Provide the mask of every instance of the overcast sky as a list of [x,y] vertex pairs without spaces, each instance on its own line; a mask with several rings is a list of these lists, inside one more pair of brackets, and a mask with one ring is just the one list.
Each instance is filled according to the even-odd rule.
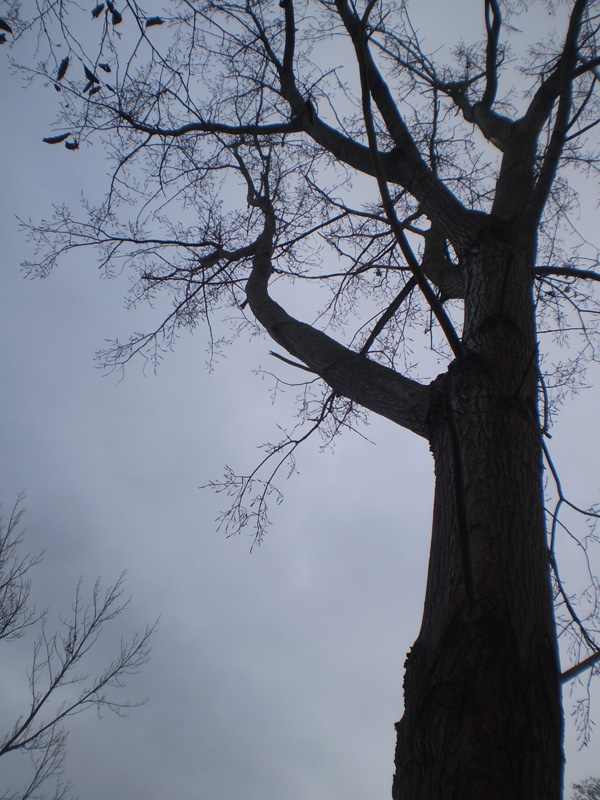
[[[225,539],[214,522],[226,501],[197,487],[221,476],[225,464],[247,473],[261,458],[260,443],[278,439],[277,424],[290,425],[294,396],[271,403],[272,381],[255,373],[261,367],[295,379],[294,371],[269,357],[269,340],[238,341],[210,375],[206,369],[206,341],[202,332],[182,338],[156,374],[133,363],[122,381],[95,368],[93,355],[108,339],[147,327],[153,312],[125,310],[126,276],[103,281],[92,258],[70,262],[43,281],[24,280],[18,265],[33,254],[14,216],[40,218],[58,201],[76,203],[82,188],[100,187],[104,168],[98,148],[73,153],[41,143],[51,117],[51,98],[41,89],[22,90],[17,79],[8,79],[4,51],[0,87],[2,161],[0,311],[2,334],[0,345],[0,499],[8,512],[20,490],[27,489],[27,547],[46,554],[33,575],[35,601],[57,613],[67,611],[80,575],[89,590],[97,576],[110,583],[126,568],[132,605],[115,626],[116,637],[97,648],[98,666],[111,659],[120,634],[142,629],[161,615],[150,664],[128,684],[124,697],[149,701],[124,720],[90,714],[72,720],[67,771],[77,795],[88,800],[176,797],[180,800],[359,800],[388,797],[393,773],[394,723],[402,715],[402,678],[405,655],[419,631],[431,518],[432,462],[424,441],[374,416],[364,438],[347,433],[330,454],[309,442],[298,456],[299,474],[282,486],[286,501],[273,512],[273,526],[263,545],[250,553],[250,537]],[[598,498],[599,390],[586,390],[566,404],[550,445],[575,502],[588,505]],[[3,732],[25,706],[31,641],[2,645],[0,667],[0,722]],[[574,746],[567,699],[568,782],[598,772],[599,735],[579,754]],[[588,382],[600,384],[598,370],[591,370]],[[600,721],[597,685],[594,717]]]

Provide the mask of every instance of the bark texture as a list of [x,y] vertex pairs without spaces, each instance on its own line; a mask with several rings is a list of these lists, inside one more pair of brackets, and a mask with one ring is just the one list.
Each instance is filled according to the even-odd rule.
[[406,661],[404,716],[397,726],[396,771],[393,787],[393,800],[497,800],[559,799],[562,795],[562,717],[559,686],[559,671],[544,520],[540,434],[535,401],[536,357],[531,286],[533,246],[514,238],[514,232],[503,226],[489,231],[479,252],[472,254],[466,267],[468,298],[464,343],[468,354],[431,385],[437,395],[429,415],[429,439],[435,463],[436,486],[428,583],[421,631]]

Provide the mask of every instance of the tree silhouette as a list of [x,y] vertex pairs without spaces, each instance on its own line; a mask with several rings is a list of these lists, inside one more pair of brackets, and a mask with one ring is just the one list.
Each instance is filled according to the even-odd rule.
[[[563,490],[547,445],[553,412],[589,361],[597,360],[597,250],[574,225],[578,182],[598,173],[598,1],[571,0],[535,17],[547,38],[523,43],[515,22],[522,8],[515,3],[486,0],[478,4],[484,40],[429,51],[403,2],[333,0],[172,3],[158,17],[133,2],[83,10],[66,0],[58,6],[41,0],[39,14],[30,23],[11,5],[5,13],[16,46],[34,28],[43,62],[21,68],[55,86],[61,107],[57,128],[44,141],[61,143],[86,160],[105,149],[114,164],[106,199],[79,217],[60,205],[51,220],[28,226],[39,253],[28,269],[44,277],[64,255],[96,249],[107,275],[127,269],[134,275],[131,304],[170,293],[174,305],[153,330],[116,343],[102,355],[107,366],[120,367],[138,354],[157,363],[182,329],[205,324],[213,353],[232,337],[220,327],[225,318],[237,334],[265,330],[286,354],[273,353],[302,374],[300,421],[248,477],[229,472],[213,486],[232,495],[222,522],[230,534],[251,523],[260,542],[276,474],[314,430],[329,438],[372,411],[424,438],[434,455],[436,482],[429,570],[421,631],[406,660],[404,714],[398,725],[393,798],[560,798],[562,791],[562,683],[587,669],[591,676],[598,654],[599,586],[588,560],[593,533],[577,538],[563,512],[595,513],[572,504]],[[584,603],[578,606],[559,578],[557,541],[576,537],[590,573]],[[572,666],[560,673],[557,640],[570,633]],[[584,737],[587,730],[585,699],[579,707]],[[544,461],[550,486],[545,510]]]
[[589,777],[579,783],[572,784],[575,791],[573,796],[573,800],[598,800],[600,797],[600,779],[592,777]]
[[63,778],[68,732],[65,726],[70,717],[90,709],[109,711],[121,716],[140,703],[118,699],[117,692],[125,686],[128,677],[138,673],[149,657],[151,636],[155,626],[147,627],[143,634],[121,639],[120,650],[100,672],[96,662],[93,674],[87,671],[91,664],[90,652],[96,655],[98,641],[112,621],[122,614],[130,601],[124,596],[125,574],[103,591],[99,580],[95,583],[89,604],[85,600],[80,581],[69,614],[62,617],[56,631],[50,630],[47,610],[37,614],[30,601],[31,571],[42,558],[21,553],[24,533],[20,528],[24,509],[21,493],[7,522],[0,518],[0,641],[9,642],[34,631],[33,655],[28,670],[29,702],[18,717],[12,721],[2,717],[3,730],[0,734],[0,757],[4,762],[18,754],[29,756],[30,767],[25,785],[21,789],[2,795],[3,800],[62,800],[71,794],[71,784]]

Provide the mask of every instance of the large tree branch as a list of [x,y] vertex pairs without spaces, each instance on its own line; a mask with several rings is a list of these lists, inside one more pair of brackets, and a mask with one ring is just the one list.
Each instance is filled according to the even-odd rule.
[[481,131],[486,138],[499,149],[503,151],[506,143],[512,131],[514,122],[507,117],[499,114],[492,109],[493,104],[496,98],[498,87],[499,41],[501,25],[501,17],[500,8],[497,0],[485,0],[485,21],[487,37],[486,46],[485,87],[482,98],[470,108],[470,119]]
[[[313,109],[307,113],[307,104],[294,85],[286,90],[284,97],[289,100],[293,115],[290,121],[265,125],[253,124],[232,125],[201,120],[170,128],[137,120],[131,113],[113,107],[114,112],[135,130],[163,138],[176,138],[194,134],[268,137],[272,135],[285,135],[304,131],[338,160],[363,173],[375,176],[369,148],[342,134],[318,118]],[[480,224],[478,213],[467,211],[425,165],[426,173],[404,162],[396,148],[389,153],[380,153],[380,160],[389,181],[397,185],[405,186],[421,204],[424,212],[431,218],[439,216],[441,225],[445,223],[448,237],[459,248],[468,244],[472,241]]]
[[[152,136],[174,138],[195,134],[243,136],[264,136],[294,134],[303,131],[339,161],[363,173],[374,175],[370,148],[357,142],[319,119],[310,97],[305,97],[297,86],[294,70],[295,28],[293,2],[289,0],[284,6],[285,20],[285,46],[282,60],[274,51],[268,36],[255,14],[251,15],[258,37],[263,45],[265,54],[279,75],[279,92],[291,109],[290,119],[262,125],[255,122],[247,124],[225,124],[207,119],[196,119],[192,122],[178,126],[167,127],[138,119],[126,109],[113,107],[114,113],[133,128]],[[378,154],[388,182],[404,187],[414,196],[430,219],[437,219],[451,242],[459,250],[470,244],[476,236],[481,224],[481,214],[467,210],[447,187],[435,175],[422,158],[405,124],[398,113],[389,91],[371,59],[373,80],[375,84],[374,94],[396,146],[391,152]]]
[[507,117],[498,113],[491,108],[487,108],[480,103],[472,103],[467,96],[468,86],[479,78],[475,78],[471,81],[463,81],[447,83],[440,83],[437,88],[450,97],[461,112],[466,121],[477,126],[485,138],[501,151],[503,152],[513,129],[514,122]]
[[567,267],[545,267],[539,266],[534,268],[534,274],[538,277],[553,276],[566,277],[570,277],[587,280],[596,281],[600,281],[600,273],[594,271]]
[[242,136],[242,135],[263,137],[299,132],[303,130],[302,122],[296,117],[289,121],[267,125],[251,124],[232,125],[201,120],[172,128],[165,128],[160,125],[149,124],[135,119],[131,114],[120,109],[113,108],[116,114],[134,129],[151,135],[166,138],[176,138],[192,134],[209,134]]
[[399,293],[381,315],[360,351],[360,355],[366,355],[379,335],[383,330],[387,324],[394,316],[404,301],[410,294],[417,285],[416,279],[412,276],[407,282]]
[[483,96],[481,100],[481,106],[486,109],[490,109],[496,97],[498,84],[497,67],[498,69],[498,51],[499,37],[501,25],[501,18],[500,9],[497,0],[485,0],[485,21],[487,34],[486,55],[486,85]]
[[[395,146],[390,157],[380,160],[388,181],[402,185],[416,198],[429,218],[437,220],[450,240],[459,248],[471,241],[479,226],[476,214],[466,209],[455,196],[437,177],[422,157],[401,115],[388,87],[376,65],[365,39],[363,23],[349,6],[347,0],[336,0],[337,11],[353,43],[358,61],[364,63],[370,91]],[[373,165],[366,172],[373,174]],[[371,2],[368,11],[374,6]]]
[[383,78],[375,63],[366,40],[365,29],[367,22],[367,14],[373,9],[375,2],[370,3],[363,20],[359,19],[354,11],[350,9],[347,0],[336,0],[336,6],[339,15],[353,43],[357,59],[366,72],[370,90],[387,129],[397,148],[405,159],[428,169],[420,154],[391,94],[389,87]]
[[[461,81],[437,82],[436,87],[452,99],[466,121],[477,126],[486,139],[502,152],[515,124],[511,119],[494,111],[492,107],[497,95],[498,85],[499,50],[499,38],[501,26],[501,13],[497,0],[485,0],[486,50],[486,59],[485,70]],[[485,87],[481,99],[473,103],[468,97],[468,89],[483,78],[485,79]]]
[[[458,251],[472,244],[483,223],[484,215],[478,212],[467,211],[445,185],[437,179],[424,162],[417,164],[406,159],[403,154],[396,147],[389,153],[378,151],[381,164],[388,182],[405,188],[419,203],[422,211],[431,219],[436,219],[443,228],[448,239]],[[365,174],[376,177],[369,147],[359,144],[315,117],[307,132],[315,142],[323,147],[338,160]]]
[[249,305],[256,318],[274,340],[293,356],[299,359],[311,370],[319,375],[333,390],[366,408],[426,438],[430,395],[428,387],[416,382],[349,349],[317,329],[292,317],[268,294],[268,283],[273,270],[272,255],[275,232],[275,215],[269,200],[263,199],[255,203],[261,207],[265,218],[264,228],[257,240],[253,266],[246,288]]
[[530,131],[532,136],[536,136],[549,117],[555,102],[568,84],[570,84],[576,75],[577,49],[577,41],[580,31],[587,0],[575,0],[571,14],[562,52],[554,69],[542,82],[532,99],[525,114],[520,121],[522,127]]
[[285,25],[286,29],[285,38],[285,45],[283,61],[283,69],[292,72],[293,68],[295,44],[295,36],[296,32],[294,15],[293,0],[285,1]]
[[451,299],[465,299],[465,283],[464,274],[460,267],[451,261],[446,250],[446,237],[438,224],[432,223],[429,229],[424,235],[424,248],[421,263],[421,269],[426,278],[437,287],[441,303]]
[[579,674],[587,669],[594,667],[600,659],[600,651],[598,651],[593,653],[581,662],[572,666],[560,675],[560,682],[563,684],[577,677]]
[[462,344],[450,320],[424,274],[412,250],[403,229],[398,220],[390,197],[386,179],[377,152],[375,131],[370,100],[371,90],[369,82],[368,55],[365,31],[367,15],[361,25],[362,35],[362,48],[359,41],[355,42],[360,74],[363,114],[374,169],[384,209],[395,238],[418,286],[442,329],[455,356],[460,357],[463,353]]
[[[485,9],[485,18],[487,34],[486,61],[486,68],[473,75],[466,74],[462,79],[449,81],[440,78],[434,65],[423,52],[418,41],[409,43],[392,32],[381,29],[385,36],[391,38],[400,49],[405,49],[410,56],[406,59],[402,58],[379,41],[374,41],[378,48],[400,66],[430,86],[434,92],[439,92],[449,97],[460,111],[466,121],[477,126],[484,136],[499,149],[503,150],[504,144],[510,134],[514,123],[511,119],[491,109],[497,95],[498,81],[498,71],[501,61],[499,49],[499,37],[501,22],[500,8],[496,0],[486,0]],[[479,101],[472,102],[468,95],[469,89],[485,78],[485,87],[483,95]]]
[[[509,219],[518,216],[525,229],[534,230],[538,223],[540,215],[549,194],[563,149],[571,108],[571,86],[574,79],[577,60],[577,45],[587,0],[575,0],[571,13],[562,51],[549,75],[543,79],[523,116],[511,125],[510,134],[504,141],[502,149],[504,153],[497,183],[492,213],[500,219]],[[541,165],[536,177],[535,165],[540,134],[553,112],[557,98],[559,102],[555,115],[552,134]]]
[[551,108],[558,98],[558,103],[552,132],[535,185],[532,197],[527,206],[527,213],[531,220],[531,224],[537,224],[550,191],[564,147],[572,106],[572,89],[573,77],[577,60],[577,42],[582,23],[582,19],[587,0],[576,0],[571,16],[563,50],[557,66],[549,80],[549,89],[542,96],[543,103],[539,104],[540,123],[549,117]]

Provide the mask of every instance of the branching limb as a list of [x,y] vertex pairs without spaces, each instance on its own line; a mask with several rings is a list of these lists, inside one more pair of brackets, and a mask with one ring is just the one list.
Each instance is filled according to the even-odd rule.
[[[395,144],[391,163],[379,153],[376,138],[369,142],[369,150],[372,167],[368,172],[379,180],[377,169],[384,174],[387,181],[400,183],[416,198],[429,218],[437,220],[443,228],[448,238],[458,249],[472,241],[481,222],[478,216],[465,208],[451,192],[435,175],[423,159],[393,99],[390,91],[373,60],[366,40],[366,24],[374,3],[369,4],[361,21],[346,0],[336,0],[336,7],[345,27],[352,39],[359,66],[363,74],[361,82],[369,87],[369,103],[371,93],[388,131]],[[377,155],[378,168],[374,160],[374,153]]]
[[126,701],[118,702],[109,691],[123,686],[127,676],[137,673],[149,658],[151,636],[156,626],[147,627],[143,634],[134,636],[129,642],[122,640],[120,654],[73,699],[67,700],[57,707],[51,705],[60,688],[80,683],[90,677],[77,672],[85,657],[97,641],[106,625],[122,613],[130,601],[123,597],[125,573],[103,593],[98,580],[95,584],[90,605],[86,606],[83,601],[80,587],[78,587],[70,618],[62,620],[61,630],[54,634],[48,634],[45,625],[35,647],[33,664],[30,675],[31,703],[29,713],[17,721],[13,728],[0,744],[0,757],[12,751],[39,749],[66,718],[91,706],[108,709],[119,715],[137,704]]
[[159,125],[152,125],[135,119],[131,114],[115,107],[114,111],[135,130],[154,136],[166,138],[180,138],[196,133],[201,135],[205,134],[241,136],[257,136],[264,137],[283,134],[287,134],[301,131],[303,128],[300,120],[296,119],[278,124],[262,125],[258,124],[234,125],[224,124],[206,121],[199,121],[183,125],[176,128],[165,128]]
[[532,158],[535,145],[542,127],[551,116],[557,99],[558,104],[554,113],[554,121],[550,137],[526,211],[531,226],[537,225],[544,206],[548,198],[563,152],[567,133],[569,129],[573,94],[573,85],[578,59],[578,42],[587,6],[587,0],[575,0],[571,13],[562,51],[555,68],[537,90],[525,114],[518,124],[525,135],[525,148],[530,151]]
[[[600,647],[591,634],[576,610],[571,599],[566,591],[560,575],[557,557],[555,552],[556,534],[561,508],[564,504],[583,516],[600,518],[600,515],[591,510],[583,510],[569,500],[565,494],[555,465],[550,455],[547,445],[542,441],[542,446],[546,461],[552,475],[558,496],[554,508],[551,513],[552,523],[550,533],[550,548],[549,557],[558,592],[565,607],[572,621],[578,629],[580,638],[591,651],[591,655],[566,670],[561,676],[561,683],[567,682],[595,664],[600,658]],[[588,563],[588,571],[591,565]],[[578,544],[582,546],[578,539]]]
[[485,21],[487,34],[486,55],[486,68],[485,72],[486,80],[486,86],[480,104],[483,109],[489,110],[491,107],[496,97],[498,85],[498,53],[499,37],[501,26],[501,15],[499,5],[497,0],[485,0]]
[[254,243],[255,251],[251,273],[246,285],[246,294],[253,314],[271,337],[293,356],[299,359],[326,382],[336,394],[342,395],[364,407],[392,420],[422,436],[427,436],[427,418],[429,399],[428,388],[362,356],[346,347],[312,326],[295,319],[270,297],[268,290],[269,279],[273,273],[272,256],[276,231],[276,215],[270,196],[268,176],[268,160],[264,169],[260,194],[248,176],[248,197],[251,204],[262,211],[265,226]]
[[566,683],[573,679],[586,670],[594,667],[600,660],[600,649],[579,663],[572,666],[562,673],[560,677],[561,683]]
[[376,136],[370,102],[371,90],[369,83],[367,65],[366,36],[364,29],[366,22],[366,17],[363,26],[362,48],[356,42],[355,45],[360,73],[362,91],[363,113],[374,169],[384,209],[393,233],[405,259],[420,289],[433,312],[445,335],[455,356],[459,358],[463,353],[462,345],[450,320],[428,282],[414,254],[402,227],[398,220],[390,197],[386,179],[377,149]]
[[19,549],[24,535],[18,529],[25,508],[22,504],[25,496],[24,492],[20,492],[7,523],[0,516],[0,639],[10,640],[20,638],[33,625],[40,620],[43,615],[37,614],[34,608],[29,608],[30,582],[28,575],[31,569],[40,562],[41,556],[19,555]]
[[[298,436],[286,433],[282,441],[275,445],[267,445],[267,454],[249,475],[237,475],[227,466],[223,480],[210,482],[201,488],[209,488],[219,493],[225,493],[233,499],[230,507],[218,516],[219,527],[224,529],[226,536],[237,535],[250,524],[254,529],[253,547],[261,544],[270,522],[269,513],[269,503],[273,498],[278,505],[284,498],[275,485],[275,479],[284,467],[288,466],[288,476],[295,471],[295,458],[297,449],[317,432],[321,431],[327,421],[332,422],[332,429],[327,436],[329,443],[342,428],[353,428],[348,419],[352,412],[351,402],[340,415],[336,410],[337,393],[331,392],[320,404],[320,408],[317,417],[310,419],[310,427]],[[261,472],[269,464],[270,471],[265,478],[261,477]]]
[[409,279],[400,292],[380,317],[374,327],[360,351],[360,355],[366,355],[379,335],[383,330],[387,324],[395,315],[404,301],[418,284],[414,276]]
[[[53,633],[49,632],[49,612],[38,614],[28,607],[29,588],[28,571],[41,560],[27,555],[21,558],[16,550],[21,544],[22,535],[15,532],[23,512],[21,493],[6,528],[0,524],[0,637],[6,640],[18,637],[38,622],[40,632],[34,643],[32,660],[27,675],[29,686],[29,702],[22,713],[0,739],[0,757],[16,753],[28,754],[31,762],[31,773],[27,783],[19,792],[3,795],[3,800],[63,800],[71,787],[61,779],[66,752],[67,732],[64,726],[66,719],[89,708],[112,711],[118,715],[125,715],[128,709],[141,704],[118,700],[114,693],[124,686],[128,676],[136,674],[149,658],[150,638],[155,626],[147,627],[143,634],[121,639],[120,649],[113,661],[97,674],[87,672],[88,666],[94,669],[91,653],[106,627],[125,610],[129,601],[124,595],[124,574],[104,592],[97,580],[89,605],[84,602],[80,583],[77,588],[70,615],[60,618],[59,628]],[[47,792],[47,783],[52,780],[55,784],[52,792]]]
[[540,266],[534,268],[534,274],[539,277],[550,276],[570,277],[598,282],[600,282],[600,273],[591,270],[587,270],[568,267],[546,267]]

